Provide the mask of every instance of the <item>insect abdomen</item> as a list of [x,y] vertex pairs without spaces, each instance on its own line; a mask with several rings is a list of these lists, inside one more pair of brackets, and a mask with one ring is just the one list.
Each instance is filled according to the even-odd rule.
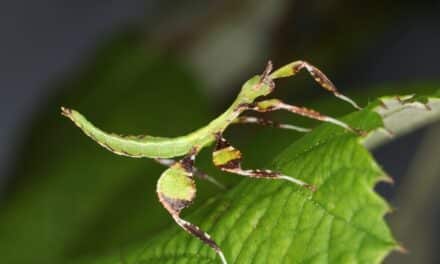
[[184,155],[190,151],[193,146],[192,142],[190,140],[183,138],[171,138],[147,136],[123,136],[105,132],[95,126],[77,111],[62,107],[62,114],[70,119],[88,136],[105,148],[119,155],[134,157],[163,158],[169,158]]

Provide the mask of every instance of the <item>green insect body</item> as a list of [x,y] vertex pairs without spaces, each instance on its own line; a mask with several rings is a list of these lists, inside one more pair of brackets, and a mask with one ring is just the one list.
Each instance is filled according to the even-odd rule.
[[[123,136],[105,132],[95,126],[77,111],[62,107],[62,114],[71,119],[83,132],[105,148],[117,154],[132,157],[143,157],[152,158],[169,168],[162,173],[157,184],[157,191],[160,201],[179,226],[215,250],[223,264],[228,263],[221,249],[211,237],[195,225],[180,218],[181,211],[192,203],[196,194],[195,177],[209,180],[218,185],[219,183],[195,167],[195,157],[201,149],[215,142],[215,149],[213,153],[213,163],[221,170],[236,174],[253,178],[280,179],[289,181],[314,191],[315,187],[313,185],[275,171],[264,169],[245,169],[241,168],[242,153],[231,145],[221,134],[232,124],[257,124],[306,132],[310,129],[303,128],[288,124],[282,124],[266,119],[240,115],[245,111],[267,112],[279,110],[283,110],[314,119],[335,124],[353,132],[359,133],[361,132],[336,119],[324,115],[314,110],[287,104],[278,99],[272,99],[257,101],[257,99],[268,95],[275,89],[274,80],[295,75],[300,69],[306,69],[323,88],[331,92],[337,97],[360,109],[355,102],[337,91],[333,84],[319,69],[304,61],[295,61],[280,68],[272,73],[272,62],[268,63],[263,73],[246,81],[236,99],[227,110],[207,125],[183,136],[171,138],[148,136]],[[170,158],[183,157],[177,161]]]

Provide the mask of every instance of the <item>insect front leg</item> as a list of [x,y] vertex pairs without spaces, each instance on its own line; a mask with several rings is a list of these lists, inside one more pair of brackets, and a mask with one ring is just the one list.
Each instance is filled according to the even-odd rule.
[[285,110],[290,112],[296,114],[313,119],[334,124],[339,126],[343,128],[358,134],[361,135],[365,134],[365,132],[358,129],[354,128],[343,122],[332,117],[324,115],[315,110],[303,107],[292,105],[287,104],[278,99],[270,99],[257,102],[250,106],[248,109],[260,112],[267,112],[279,110]]
[[228,264],[220,248],[211,237],[197,226],[181,218],[180,215],[181,211],[192,203],[195,198],[196,190],[194,179],[194,160],[197,153],[195,149],[189,154],[179,161],[174,163],[166,170],[162,174],[157,184],[157,192],[161,203],[167,210],[178,225],[192,235],[200,239],[204,243],[214,249],[220,258],[223,264]]
[[273,121],[272,120],[260,117],[246,116],[240,116],[234,120],[232,124],[254,124],[271,127],[279,128],[283,129],[294,130],[300,132],[310,132],[311,130],[312,129],[297,126],[289,124],[285,124]]
[[242,155],[241,151],[233,147],[221,134],[216,134],[217,139],[215,149],[213,153],[213,162],[215,166],[224,171],[236,174],[253,178],[280,179],[287,180],[294,183],[311,190],[315,192],[315,186],[307,183],[301,180],[288,176],[281,173],[270,170],[264,169],[243,169],[241,166],[242,159]]
[[[225,185],[216,180],[215,178],[202,171],[195,167],[193,172],[194,176],[200,179],[209,181],[210,182],[218,187],[222,189],[226,189]],[[173,159],[161,158],[155,158],[154,160],[160,164],[165,166],[168,167],[169,167],[175,164],[177,162]]]
[[320,86],[329,91],[335,96],[340,99],[349,103],[354,107],[358,109],[362,109],[358,105],[358,104],[348,97],[339,92],[335,86],[329,78],[320,70],[316,67],[305,61],[299,60],[286,65],[273,72],[270,76],[272,79],[276,79],[280,78],[289,77],[294,75],[303,69],[306,69],[309,73]]

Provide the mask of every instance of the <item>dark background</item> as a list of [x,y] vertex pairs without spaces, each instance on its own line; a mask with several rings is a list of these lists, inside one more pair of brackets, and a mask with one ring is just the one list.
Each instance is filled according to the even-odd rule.
[[[158,54],[179,63],[196,81],[199,98],[167,91],[169,86],[160,87],[161,81],[154,82],[156,89],[166,90],[155,98],[163,103],[162,131],[157,127],[157,133],[175,133],[172,112],[166,112],[166,102],[177,102],[184,97],[188,104],[202,103],[209,110],[206,116],[194,117],[199,125],[223,110],[236,93],[241,83],[250,76],[261,71],[268,59],[279,65],[298,59],[305,59],[317,65],[330,76],[340,90],[353,95],[368,94],[368,90],[379,86],[434,85],[440,79],[440,21],[438,1],[255,1],[193,1],[189,2],[153,1],[18,1],[1,2],[0,13],[1,40],[0,45],[0,139],[3,144],[0,150],[0,198],[7,204],[37,181],[31,172],[25,170],[27,160],[38,154],[27,154],[29,148],[45,148],[45,143],[37,144],[46,124],[56,131],[56,124],[40,122],[46,117],[58,115],[58,106],[64,103],[60,98],[74,90],[76,78],[85,74],[83,84],[100,73],[97,69],[86,75],[97,56],[106,57],[100,50],[111,50],[109,43],[135,39],[153,58]],[[396,236],[410,250],[407,256],[391,255],[386,263],[440,263],[440,257],[437,250],[439,241],[439,197],[433,188],[439,181],[440,169],[438,164],[440,128],[438,122],[374,150],[377,160],[396,181],[394,186],[379,185],[378,189],[397,210],[387,217]],[[316,88],[304,74],[284,86],[280,94],[293,102],[315,102],[330,96]],[[130,97],[124,97],[122,104],[130,106]],[[77,94],[78,99],[88,92],[86,88]],[[84,145],[92,144],[84,139]],[[73,251],[81,252],[81,246]]]

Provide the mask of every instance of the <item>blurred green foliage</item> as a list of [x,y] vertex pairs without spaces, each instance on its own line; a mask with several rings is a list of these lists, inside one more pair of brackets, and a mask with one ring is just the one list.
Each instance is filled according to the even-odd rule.
[[210,116],[200,90],[200,85],[176,59],[146,47],[143,40],[131,34],[124,34],[112,40],[98,51],[95,61],[75,76],[60,83],[63,94],[52,99],[46,110],[39,115],[29,133],[30,137],[23,147],[22,156],[19,162],[13,189],[3,202],[0,214],[0,249],[3,263],[60,263],[60,260],[111,248],[118,250],[121,246],[148,236],[169,223],[170,219],[158,202],[155,191],[155,183],[163,168],[150,160],[139,160],[116,156],[104,150],[85,137],[58,113],[60,106],[64,105],[80,109],[103,128],[120,133],[143,133],[172,136],[188,132],[207,121]]

